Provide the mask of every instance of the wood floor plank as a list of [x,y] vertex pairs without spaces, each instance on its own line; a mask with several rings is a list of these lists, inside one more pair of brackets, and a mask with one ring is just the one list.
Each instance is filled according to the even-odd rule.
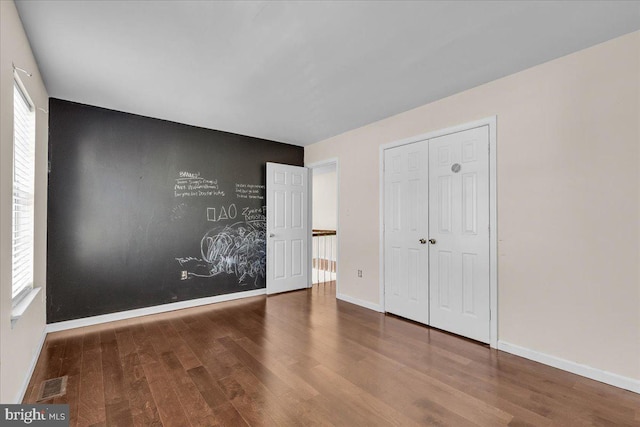
[[293,391],[288,391],[278,397],[283,406],[290,412],[293,414],[292,416],[301,421],[304,426],[332,426],[336,425],[332,420],[332,411],[326,411],[321,406],[316,404],[313,400],[306,400],[301,398]]
[[268,367],[264,365],[253,357],[228,336],[220,339],[221,344],[226,348],[247,368],[275,394],[279,395],[292,389],[282,380]]
[[[111,330],[100,332],[101,344],[101,357],[103,377],[103,383],[105,399],[105,403],[110,404],[119,402],[125,400],[124,383],[121,360],[119,354],[115,331]],[[116,405],[120,412],[122,409],[123,405]]]
[[84,335],[83,340],[83,352],[80,381],[78,395],[78,426],[89,426],[106,422],[106,413],[103,382],[102,357],[99,332],[92,332]]
[[188,374],[204,399],[210,408],[214,409],[228,402],[228,400],[216,381],[202,365],[188,370]]
[[191,329],[182,332],[183,339],[202,363],[212,377],[216,380],[232,375],[237,369],[241,368],[240,362],[230,353],[222,345],[218,340],[209,341],[208,345],[202,345],[201,338]]
[[392,405],[387,404],[384,400],[368,392],[364,389],[353,383],[341,375],[340,375],[321,365],[314,368],[313,369],[338,391],[342,397],[355,396],[356,406],[377,418],[385,421],[392,425],[403,426],[416,426],[420,424],[411,419]]
[[231,403],[218,383],[202,365],[189,370],[188,374],[197,388],[202,397],[211,409],[215,417],[219,424],[224,426],[229,425],[245,425],[246,423],[242,417]]
[[508,413],[513,414],[514,418],[510,423],[525,425],[547,426],[552,424],[551,420],[540,414],[528,409],[517,402],[523,403],[530,399],[530,394],[522,388],[510,387],[503,383],[499,386],[495,383],[489,380],[467,375],[464,372],[453,369],[446,369],[441,368],[437,369],[429,370],[428,375],[472,396]]
[[133,425],[133,420],[128,400],[120,399],[106,404],[105,410],[106,414],[106,425],[110,427],[128,427]]
[[148,384],[137,350],[136,344],[129,326],[119,328],[115,331],[124,381],[125,391],[125,396],[129,403],[129,407],[131,412],[132,426],[158,426],[162,425],[160,421],[159,414]]
[[105,412],[107,425],[112,426],[129,426],[133,424],[133,418],[126,392],[126,387],[123,372],[121,359],[115,330],[105,330],[100,333],[100,339],[104,394],[105,402]]
[[79,375],[81,371],[83,348],[83,335],[75,335],[67,338],[64,354],[60,370],[59,375],[68,375],[70,376]]
[[598,396],[600,401],[605,404],[612,399],[619,403],[619,404],[636,412],[640,412],[640,407],[637,400],[637,394],[627,390],[622,389],[581,377],[574,384],[573,389],[584,392],[586,397]]
[[192,426],[208,426],[219,425],[212,410],[203,397],[187,372],[180,362],[177,356],[172,352],[166,352],[161,355],[165,370],[168,374],[170,380],[187,417]]
[[465,418],[470,421],[477,422],[483,425],[507,425],[513,417],[509,414],[466,393],[438,380],[409,368],[404,368],[395,373],[405,386],[409,388],[414,387],[415,394],[422,393],[430,400]]
[[34,401],[41,380],[68,374],[67,394],[53,399],[52,403],[70,403],[70,426],[260,426],[429,425],[460,426],[640,426],[640,395],[635,394],[505,353],[451,334],[335,300],[335,284],[268,297],[255,297],[48,335],[24,399],[26,404]]
[[149,387],[159,413],[161,421],[164,426],[181,426],[188,425],[187,416],[173,388],[167,380],[167,376],[161,363],[157,362],[150,362],[142,365],[145,375],[148,380]]
[[252,426],[265,426],[278,425],[274,419],[268,413],[264,412],[258,403],[250,398],[240,383],[236,380],[236,376],[224,378],[218,381],[223,391],[233,406],[247,423]]
[[270,370],[300,396],[304,399],[308,399],[317,395],[317,391],[297,375],[292,372],[288,367],[280,362],[279,358],[274,357],[273,353],[265,353],[262,347],[245,337],[234,342],[256,360],[264,366],[268,366]]
[[[280,334],[275,334],[269,335],[268,339],[286,347],[291,347],[300,346],[316,361],[321,361],[322,364],[336,370],[340,370],[347,367],[351,364],[366,357],[366,348],[348,347],[343,339],[339,338],[336,333],[327,329],[320,329],[310,330],[302,324],[283,318],[282,314],[278,314],[276,309],[276,314],[270,315],[268,320],[269,324],[280,330]],[[308,360],[313,363],[314,360]]]
[[220,425],[227,427],[242,427],[248,425],[246,421],[242,418],[236,409],[230,402],[224,404],[217,407],[215,411],[216,418],[220,421]]
[[132,425],[137,427],[148,426],[158,426],[162,425],[159,414],[141,363],[138,355],[135,351],[125,355],[122,360],[123,368],[123,374],[126,381],[126,396],[129,402],[132,418]]
[[159,322],[159,327],[173,352],[179,360],[184,369],[188,370],[195,367],[201,366],[202,364],[195,354],[182,338],[180,334],[167,319]]
[[281,404],[279,397],[272,393],[265,384],[261,383],[255,375],[247,369],[242,369],[233,379],[240,385],[247,395],[249,401],[258,408],[271,419],[273,419],[276,425],[289,426],[300,426],[304,425],[291,411],[287,411]]
[[136,353],[136,345],[130,330],[128,326],[123,328],[119,328],[115,331],[117,344],[118,346],[120,358],[124,359],[131,354]]
[[147,332],[143,324],[132,324],[129,329],[136,347],[136,351],[140,359],[140,363],[144,365],[154,363],[158,363],[159,359]]
[[168,375],[163,366],[161,360],[154,347],[154,343],[158,344],[158,338],[153,334],[158,332],[157,327],[152,324],[148,325],[139,324],[131,327],[133,338],[136,345],[138,356],[150,391],[161,421],[164,426],[183,426],[188,423],[186,414],[168,378]]

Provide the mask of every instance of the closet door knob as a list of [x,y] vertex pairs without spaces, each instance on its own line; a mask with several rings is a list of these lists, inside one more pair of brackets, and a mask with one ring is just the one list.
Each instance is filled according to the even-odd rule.
[[419,242],[422,244],[426,244],[426,240],[424,238],[420,238],[422,239],[419,239]]
[[436,244],[436,240],[434,239],[429,239],[429,243],[433,245]]

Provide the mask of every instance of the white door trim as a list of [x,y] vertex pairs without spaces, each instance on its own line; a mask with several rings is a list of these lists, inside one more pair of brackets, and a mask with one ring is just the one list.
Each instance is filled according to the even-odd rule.
[[[310,169],[309,192],[309,213],[309,227],[312,231],[313,217],[312,201],[313,199],[313,169],[323,167],[331,164],[335,164],[336,170],[336,253],[336,296],[341,295],[339,291],[340,282],[339,278],[340,274],[339,261],[340,246],[339,229],[340,217],[339,213],[340,203],[340,176],[339,159],[335,157],[307,164],[304,166]],[[309,268],[311,268],[312,250],[312,245],[310,245],[308,258],[309,260]],[[309,287],[312,287],[312,278],[310,274],[309,283]]]
[[385,311],[384,291],[385,287],[384,279],[385,275],[384,268],[384,208],[385,204],[384,195],[384,154],[385,150],[395,147],[463,131],[483,126],[489,126],[489,189],[490,255],[490,344],[491,348],[498,348],[498,315],[497,240],[497,187],[496,183],[497,175],[496,167],[497,163],[497,116],[494,115],[483,119],[419,135],[381,145],[379,149],[379,216],[380,220],[379,229],[379,275],[380,279],[379,286],[379,298],[381,309]]

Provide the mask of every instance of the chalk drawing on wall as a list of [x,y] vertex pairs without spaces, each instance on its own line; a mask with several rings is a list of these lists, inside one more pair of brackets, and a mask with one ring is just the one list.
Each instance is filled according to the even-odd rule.
[[170,220],[173,222],[178,221],[183,219],[187,213],[187,211],[188,205],[185,203],[181,203],[171,209]]
[[189,277],[212,277],[222,274],[231,274],[236,276],[240,285],[252,284],[257,287],[264,279],[266,271],[266,221],[245,221],[209,230],[203,237],[201,241],[201,258],[192,257],[176,258],[181,267],[186,268]]
[[223,220],[235,219],[237,215],[237,209],[235,204],[230,204],[225,208],[224,206],[216,207],[210,207],[206,208],[207,216],[207,221],[216,222]]

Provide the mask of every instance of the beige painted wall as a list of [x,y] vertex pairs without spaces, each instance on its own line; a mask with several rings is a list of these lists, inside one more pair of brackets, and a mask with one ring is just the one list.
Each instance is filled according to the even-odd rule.
[[32,73],[33,77],[19,75],[35,105],[48,110],[48,97],[13,1],[0,1],[0,204],[0,398],[1,403],[18,403],[29,376],[33,361],[39,351],[44,332],[45,324],[46,236],[48,116],[40,110],[36,111],[36,189],[35,212],[36,218],[35,241],[35,285],[44,287],[12,329],[11,324],[11,252],[13,121],[13,81],[12,62],[18,67],[25,69]]
[[312,169],[313,177],[313,200],[312,204],[313,208],[313,229],[324,229],[335,230],[337,225],[337,176],[335,168],[328,170],[324,168]]
[[[340,159],[339,218],[341,237],[339,242],[340,288],[343,294],[374,304],[379,303],[379,147],[383,144],[491,116],[497,114],[499,340],[631,378],[640,380],[640,235],[640,32],[636,32],[472,89],[306,147],[304,160],[308,164],[331,158]],[[364,278],[357,278],[356,269],[363,269]]]

